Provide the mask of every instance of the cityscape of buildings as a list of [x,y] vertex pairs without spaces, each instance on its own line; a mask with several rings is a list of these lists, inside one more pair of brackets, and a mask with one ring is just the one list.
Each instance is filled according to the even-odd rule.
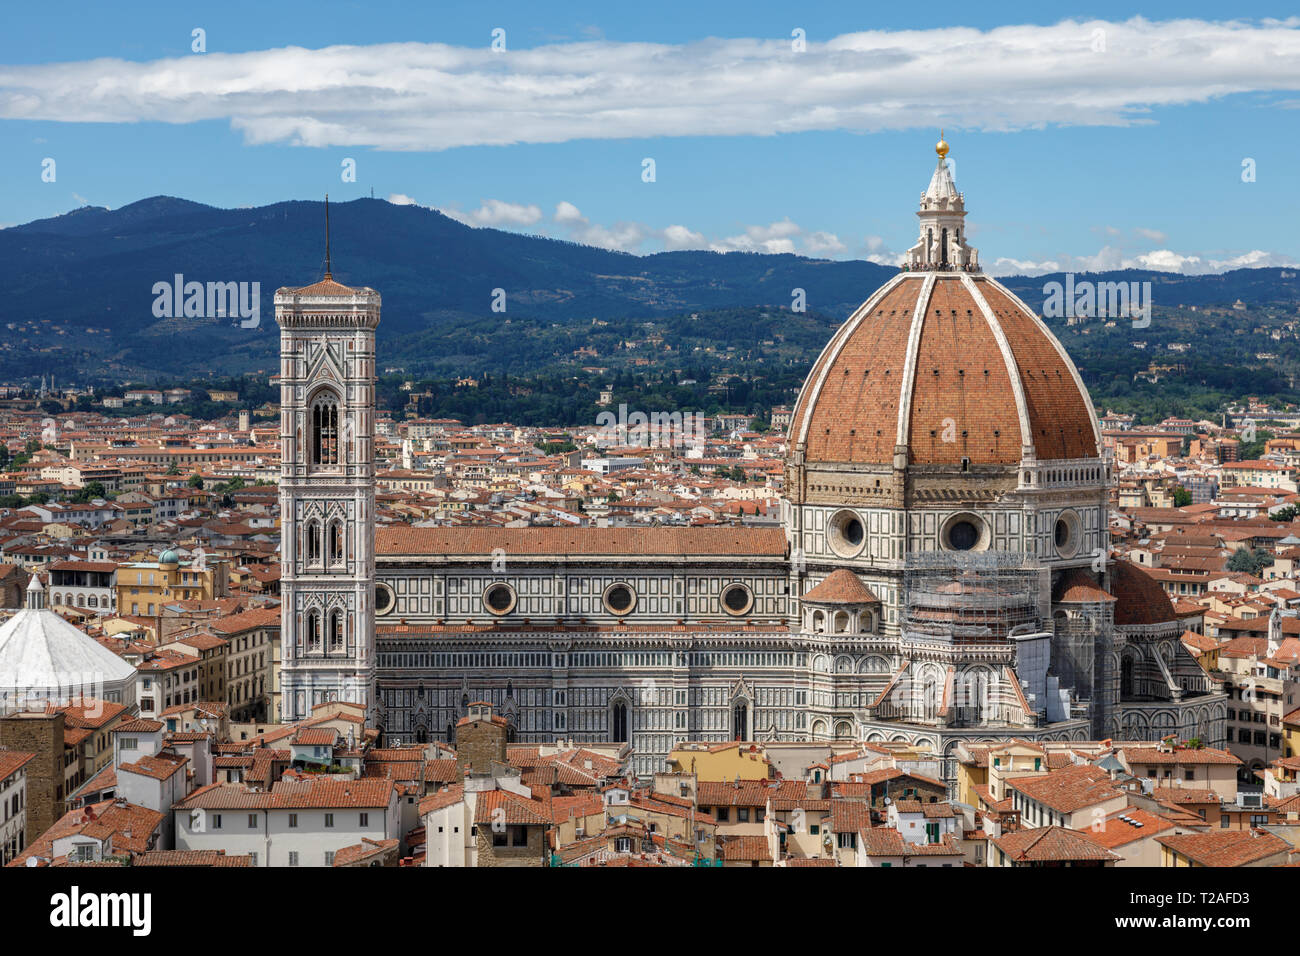
[[242,408],[237,391],[211,389],[230,414],[206,421],[168,409],[193,399],[201,386],[127,389],[121,397],[9,385],[0,399],[0,806],[0,864],[19,866],[496,867],[1237,867],[1300,863],[1300,411],[1244,399],[1213,421],[1170,419],[1148,428],[1094,406],[1066,352],[1036,313],[980,268],[941,140],[907,263],[833,334],[795,401],[741,415],[631,408],[603,393],[608,414],[587,425],[476,425],[378,406],[375,384],[381,292],[323,279],[275,293],[281,340],[280,402]]

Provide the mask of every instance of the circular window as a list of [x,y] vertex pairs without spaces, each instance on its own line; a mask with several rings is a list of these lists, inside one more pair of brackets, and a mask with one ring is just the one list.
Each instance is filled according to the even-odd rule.
[[622,583],[617,583],[609,586],[605,591],[603,597],[604,606],[611,614],[622,615],[629,613],[634,607],[636,603],[636,593],[629,585]]
[[987,525],[977,516],[967,513],[952,515],[944,524],[941,531],[941,541],[944,548],[951,551],[968,551],[985,550],[989,545],[989,534]]
[[517,599],[516,593],[510,585],[503,583],[495,583],[490,585],[484,590],[482,599],[487,610],[494,615],[505,615],[514,609]]
[[391,613],[395,606],[395,596],[393,591],[387,584],[377,583],[374,590],[375,610],[377,615],[385,615]]
[[1059,555],[1064,558],[1072,557],[1078,552],[1082,536],[1080,532],[1080,523],[1077,514],[1071,511],[1061,513],[1054,526],[1053,537],[1056,550]]
[[742,584],[731,584],[723,589],[721,597],[723,606],[727,613],[738,616],[747,613],[753,606],[753,595],[750,589]]
[[832,551],[842,557],[853,557],[861,552],[865,539],[865,527],[856,512],[846,510],[838,512],[832,517],[828,526],[827,541]]

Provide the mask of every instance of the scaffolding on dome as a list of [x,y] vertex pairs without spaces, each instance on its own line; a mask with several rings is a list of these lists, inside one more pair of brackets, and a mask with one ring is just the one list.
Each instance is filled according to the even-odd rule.
[[907,555],[904,568],[903,611],[903,635],[942,640],[954,644],[986,644],[1007,642],[1014,633],[1037,630],[1040,625],[1039,605],[1041,573],[1034,556],[1019,552],[920,552]]

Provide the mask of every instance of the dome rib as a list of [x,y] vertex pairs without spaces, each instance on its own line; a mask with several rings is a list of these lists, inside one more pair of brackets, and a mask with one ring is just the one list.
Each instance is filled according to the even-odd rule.
[[[1002,302],[1009,318],[1018,317],[1015,329],[1008,329],[1005,322],[1000,322],[1016,357],[1017,366],[1031,370],[1042,365],[1057,364],[1055,372],[1067,371],[1076,393],[1081,399],[1089,437],[1080,435],[1084,425],[1078,410],[1064,407],[1052,398],[1053,383],[1046,383],[1047,388],[1040,388],[1041,383],[1032,379],[1033,386],[1025,389],[1027,404],[1031,409],[1031,422],[1037,417],[1034,412],[1059,425],[1061,431],[1059,436],[1048,435],[1049,442],[1044,445],[1036,434],[1034,443],[1039,460],[1053,460],[1100,457],[1102,441],[1099,424],[1090,395],[1063,346],[1039,316],[1008,289],[991,277],[982,276],[975,282],[986,284]],[[1033,362],[1033,358],[1042,358],[1039,348],[1042,339],[1049,343],[1054,354],[1045,361]]]
[[1019,369],[1005,331],[997,321],[985,297],[980,293],[976,284],[969,275],[961,275],[961,282],[979,308],[991,331],[1002,355],[1005,367],[1014,396],[1021,435],[1021,451],[1033,446],[1033,437],[1025,395]]
[[904,447],[908,446],[912,407],[915,390],[917,355],[922,332],[930,302],[936,283],[935,273],[927,273],[913,312],[912,322],[906,347],[903,372],[903,381],[900,387],[900,395],[895,447]]

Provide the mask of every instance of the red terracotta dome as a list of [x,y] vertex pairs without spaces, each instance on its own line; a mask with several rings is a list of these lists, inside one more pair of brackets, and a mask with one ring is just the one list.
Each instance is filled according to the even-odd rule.
[[1000,283],[981,274],[939,273],[902,273],[875,293],[834,336],[810,372],[793,413],[789,437],[795,449],[803,445],[805,463],[892,463],[896,445],[906,445],[911,464],[959,465],[964,457],[974,464],[1018,465],[1026,446],[1032,446],[1038,461],[1099,458],[1099,433],[1089,397],[1064,349],[1033,311]]
[[1159,583],[1143,569],[1126,560],[1118,559],[1111,564],[1111,590],[1117,600],[1114,617],[1114,624],[1124,626],[1159,624],[1177,620],[1178,616],[1169,597]]
[[833,336],[808,376],[795,407],[789,433],[792,450],[803,453],[804,464],[893,464],[897,447],[906,447],[911,465],[1019,465],[1031,449],[1038,462],[1100,458],[1100,432],[1090,398],[1064,349],[1033,310],[1000,283],[980,272],[978,251],[966,243],[964,196],[956,190],[943,145],[931,182],[920,201],[918,242],[906,254],[907,269],[876,291]]

